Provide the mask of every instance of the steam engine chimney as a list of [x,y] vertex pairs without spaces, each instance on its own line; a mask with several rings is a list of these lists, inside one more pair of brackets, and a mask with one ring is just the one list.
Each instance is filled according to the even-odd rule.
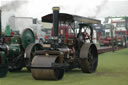
[[59,20],[59,12],[60,8],[58,7],[54,7],[52,8],[53,10],[53,36],[57,36],[56,37],[58,36],[58,32]]

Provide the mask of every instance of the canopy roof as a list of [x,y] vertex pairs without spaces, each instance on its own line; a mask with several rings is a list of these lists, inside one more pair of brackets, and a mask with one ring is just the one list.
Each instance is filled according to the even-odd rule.
[[[78,21],[80,23],[93,24],[101,24],[101,21],[99,20],[94,19],[86,17],[85,17],[74,15],[69,14],[65,13],[59,13],[59,21],[62,22],[71,22]],[[53,21],[53,14],[52,13],[47,15],[46,15],[42,17],[42,22],[47,22],[52,23]]]

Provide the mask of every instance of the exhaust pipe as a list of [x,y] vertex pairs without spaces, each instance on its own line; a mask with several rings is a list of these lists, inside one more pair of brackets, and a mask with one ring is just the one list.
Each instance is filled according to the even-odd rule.
[[58,32],[59,20],[59,12],[60,8],[58,7],[54,7],[52,8],[53,12],[53,36],[57,37],[58,36]]

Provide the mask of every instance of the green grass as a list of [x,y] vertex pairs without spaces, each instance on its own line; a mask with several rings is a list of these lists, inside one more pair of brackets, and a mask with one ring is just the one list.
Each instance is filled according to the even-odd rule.
[[27,72],[24,68],[22,72],[12,73],[8,73],[7,77],[0,79],[0,85],[128,85],[128,49],[122,49],[124,50],[117,51],[113,53],[112,52],[106,53],[99,55],[99,63],[98,68],[96,73],[90,74],[82,73],[81,70],[77,69],[74,69],[73,71],[65,73],[64,78],[61,80],[57,81],[39,80],[34,80],[31,75],[31,73]]

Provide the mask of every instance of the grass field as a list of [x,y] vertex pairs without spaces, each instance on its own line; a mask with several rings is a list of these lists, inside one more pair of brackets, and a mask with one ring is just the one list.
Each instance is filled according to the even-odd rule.
[[24,68],[22,72],[12,73],[8,73],[7,77],[0,79],[0,85],[128,85],[128,49],[122,49],[124,50],[117,51],[113,53],[112,52],[106,53],[99,55],[99,63],[98,68],[96,73],[90,74],[85,74],[81,72],[82,71],[78,69],[74,69],[73,71],[65,73],[64,78],[61,80],[57,81],[39,80],[34,80],[31,75],[31,73],[27,72]]

